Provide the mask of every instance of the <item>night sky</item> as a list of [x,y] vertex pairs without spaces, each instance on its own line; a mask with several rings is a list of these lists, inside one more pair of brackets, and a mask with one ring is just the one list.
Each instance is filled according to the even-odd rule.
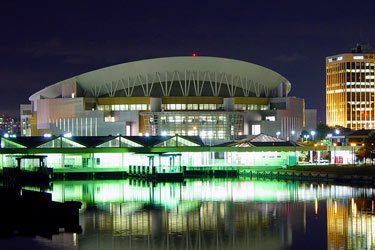
[[10,112],[17,115],[20,103],[29,103],[28,99],[30,95],[48,85],[75,75],[107,66],[142,59],[161,57],[189,55],[194,51],[203,56],[213,56],[237,59],[255,63],[276,71],[286,77],[292,84],[291,96],[303,97],[306,101],[306,107],[318,109],[318,120],[325,121],[325,93],[324,58],[330,55],[347,52],[359,42],[375,45],[375,1],[348,2],[344,1],[301,1],[297,2],[279,1],[245,1],[241,3],[230,1],[163,1],[119,1],[115,3],[107,1],[67,1],[12,1],[2,2],[0,8],[0,81],[1,85],[0,112]]

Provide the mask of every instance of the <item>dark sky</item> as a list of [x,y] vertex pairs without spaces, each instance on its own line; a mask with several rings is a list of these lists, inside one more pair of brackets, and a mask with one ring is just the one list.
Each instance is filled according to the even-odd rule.
[[148,58],[187,55],[194,51],[203,56],[216,56],[243,60],[264,66],[274,70],[286,77],[292,84],[291,96],[303,97],[306,101],[306,108],[318,108],[318,119],[325,121],[324,66],[324,57],[334,54],[347,52],[359,42],[375,44],[375,1],[348,2],[344,1],[297,1],[245,1],[241,2],[227,1],[120,1],[116,2],[104,1],[14,1],[1,2],[0,11],[0,82],[1,86],[0,105],[0,112],[18,112],[19,104],[28,102],[28,96],[48,85],[75,75],[110,65]]

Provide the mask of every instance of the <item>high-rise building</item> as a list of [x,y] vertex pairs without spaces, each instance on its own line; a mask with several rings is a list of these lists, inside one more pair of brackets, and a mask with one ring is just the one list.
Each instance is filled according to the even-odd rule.
[[326,121],[328,126],[341,126],[356,130],[363,129],[371,129],[375,128],[375,85],[374,73],[375,59],[375,54],[369,45],[359,45],[350,52],[333,56],[326,57]]

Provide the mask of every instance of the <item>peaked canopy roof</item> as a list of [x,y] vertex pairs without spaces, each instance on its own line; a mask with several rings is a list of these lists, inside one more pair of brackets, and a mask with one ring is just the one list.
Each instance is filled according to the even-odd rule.
[[[123,142],[116,147],[121,147],[121,145],[126,144],[128,145],[133,144],[129,147],[158,147],[163,146],[163,142],[169,142],[165,144],[167,146],[205,146],[200,137],[196,136],[148,136],[150,137],[142,136],[75,136],[71,137],[57,136],[48,137],[36,136],[31,137],[2,138],[1,138],[4,143],[3,147],[20,148],[56,147],[65,147],[56,142],[64,140],[64,143],[70,143],[72,147],[83,147],[88,148],[105,147],[106,143],[117,139]],[[180,139],[179,145],[176,144]],[[109,143],[107,147],[111,147]]]
[[221,144],[221,146],[240,147],[246,147],[267,146],[294,146],[295,144],[289,141],[282,140],[276,137],[261,133],[262,134],[254,135],[250,135],[243,139],[238,140]]

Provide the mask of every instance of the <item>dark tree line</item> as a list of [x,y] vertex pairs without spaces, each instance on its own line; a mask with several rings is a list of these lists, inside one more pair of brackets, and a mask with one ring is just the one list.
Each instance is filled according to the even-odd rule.
[[356,155],[357,159],[362,160],[371,159],[372,164],[374,164],[375,154],[375,131],[374,131],[369,134],[369,136],[364,140],[364,144],[361,148],[360,147],[356,153]]

